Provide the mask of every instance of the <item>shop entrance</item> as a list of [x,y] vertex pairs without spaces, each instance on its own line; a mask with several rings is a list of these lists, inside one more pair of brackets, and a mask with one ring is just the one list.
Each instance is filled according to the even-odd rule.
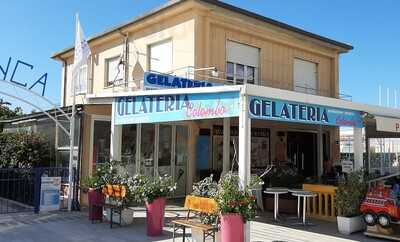
[[178,186],[174,194],[175,197],[186,195],[187,166],[188,154],[188,127],[181,125],[157,124],[141,124],[141,135],[139,136],[140,144],[140,165],[139,172],[144,175],[151,177],[161,175],[159,176],[167,175],[171,176]]
[[317,134],[309,132],[287,132],[287,146],[288,158],[294,165],[298,169],[298,173],[304,177],[310,177],[317,176]]

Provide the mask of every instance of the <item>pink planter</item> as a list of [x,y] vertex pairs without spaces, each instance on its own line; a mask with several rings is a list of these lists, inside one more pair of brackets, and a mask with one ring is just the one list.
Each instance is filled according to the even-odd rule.
[[146,203],[146,213],[147,231],[147,235],[150,236],[157,236],[162,234],[163,227],[164,221],[164,214],[166,199],[164,198],[157,198],[151,203],[150,204]]
[[100,192],[94,189],[90,188],[88,192],[89,212],[89,220],[93,221],[97,220],[102,221],[103,215],[104,195]]
[[226,214],[221,216],[221,241],[224,242],[243,242],[244,240],[244,225],[243,220],[240,214],[236,214],[232,213],[233,214]]

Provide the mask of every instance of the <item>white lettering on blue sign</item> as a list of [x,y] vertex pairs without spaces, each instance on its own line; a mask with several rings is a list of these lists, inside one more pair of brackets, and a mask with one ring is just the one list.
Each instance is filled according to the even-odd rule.
[[144,75],[144,85],[145,89],[157,89],[180,88],[184,88],[207,87],[218,86],[222,84],[211,83],[213,82],[211,82],[199,80],[194,80],[186,78],[170,75],[158,73],[150,72],[145,72]]
[[113,102],[114,108],[114,120],[116,125],[139,123],[148,123],[172,121],[190,120],[199,119],[207,119],[238,116],[239,111],[239,92],[226,92],[222,93],[192,94],[160,95],[138,96],[117,97]]
[[347,126],[362,127],[363,125],[361,116],[359,111],[354,111],[308,104],[263,98],[259,97],[250,97],[249,104],[249,113],[252,118],[272,120],[296,122],[327,125],[342,126]]

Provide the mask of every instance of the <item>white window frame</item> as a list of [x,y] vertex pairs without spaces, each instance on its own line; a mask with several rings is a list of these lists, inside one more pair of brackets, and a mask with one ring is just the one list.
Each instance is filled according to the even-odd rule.
[[[248,83],[248,78],[247,71],[248,67],[254,68],[254,72],[253,83],[250,84],[259,85],[258,70],[258,68],[253,66],[248,65],[244,65],[240,63],[236,63],[231,61],[227,61],[226,64],[227,66],[229,62],[233,64],[233,80],[231,80],[227,79],[227,73],[226,71],[226,76],[227,82],[229,82],[235,85],[245,84]],[[244,67],[243,77],[243,81],[242,83],[238,83],[237,81],[238,77],[237,72],[237,65],[243,65]]]
[[109,80],[109,74],[110,72],[109,67],[110,62],[115,60],[119,61],[121,57],[120,55],[116,56],[115,56],[108,58],[105,59],[105,87],[110,87],[114,85],[116,81],[117,83],[124,80],[124,69],[123,67],[115,78],[122,74],[122,78],[115,79],[111,80]]
[[[260,81],[260,63],[261,63],[260,59],[261,49],[258,47],[254,46],[244,43],[233,40],[227,39],[226,42],[226,63],[225,61],[226,67],[225,65],[226,78],[227,80],[227,67],[228,63],[233,63],[234,67],[233,74],[233,80],[228,80],[226,81],[235,85],[240,84],[244,84],[248,83],[247,74],[247,68],[250,67],[254,68],[254,76],[253,83],[251,84],[258,85],[259,85]],[[253,66],[249,61],[249,59],[242,62],[236,57],[232,57],[236,60],[231,60],[228,52],[229,42],[240,45],[250,47],[253,49],[257,49],[258,54],[256,63],[255,61]],[[237,80],[237,65],[242,65],[244,66],[243,77],[243,83],[238,83]],[[258,66],[254,66],[257,65],[258,63]]]
[[168,38],[166,39],[152,43],[148,45],[147,46],[148,57],[147,58],[147,66],[148,71],[160,72],[157,70],[153,70],[151,64],[152,55],[151,51],[152,47],[170,42],[171,44],[171,65],[169,69],[170,69],[165,72],[165,74],[171,74],[173,70],[174,62],[174,45],[173,40],[172,38]]
[[[77,75],[77,77],[74,84],[75,91],[75,95],[80,95],[85,94],[87,93],[88,85],[88,76],[89,74],[88,69],[88,65],[87,63],[81,66],[80,65],[79,71]],[[81,80],[81,76],[84,72],[85,68],[86,69],[86,73],[85,74],[86,78],[85,80]],[[85,88],[82,88],[81,82],[86,82]]]
[[[90,139],[89,144],[90,142],[89,151],[89,174],[92,174],[93,164],[93,153],[94,135],[94,125],[95,121],[109,121],[111,124],[111,116],[101,115],[91,114],[90,116],[91,120],[90,125]],[[110,140],[111,138],[111,132],[110,134]]]
[[[293,60],[293,73],[292,71],[293,79],[293,90],[297,92],[300,92],[309,94],[318,95],[319,89],[319,63],[311,60],[299,57],[294,57]],[[315,64],[316,69],[315,72],[316,82],[315,89],[313,88],[308,87],[307,84],[303,87],[299,86],[296,86],[295,73],[295,66],[296,60],[307,62],[314,64]],[[303,91],[300,90],[303,89]]]

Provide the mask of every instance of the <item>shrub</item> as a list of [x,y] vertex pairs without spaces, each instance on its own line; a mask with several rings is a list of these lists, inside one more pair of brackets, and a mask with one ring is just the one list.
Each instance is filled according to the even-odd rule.
[[349,217],[356,216],[360,214],[360,210],[359,209],[365,195],[367,191],[367,186],[363,178],[363,174],[360,170],[356,172],[348,173],[347,178],[340,182],[336,192],[336,197],[335,197],[337,209],[341,212],[340,216]]
[[50,163],[50,151],[49,142],[40,135],[32,132],[21,131],[14,133],[0,133],[0,167],[19,168],[25,168],[43,166],[48,166]]

